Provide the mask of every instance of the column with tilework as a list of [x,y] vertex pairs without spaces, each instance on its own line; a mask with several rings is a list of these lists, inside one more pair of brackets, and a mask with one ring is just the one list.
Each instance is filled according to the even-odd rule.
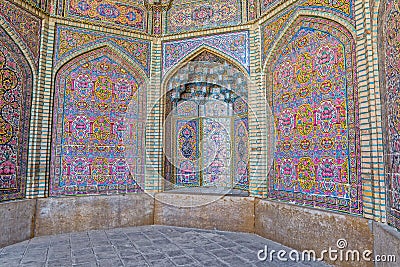
[[50,161],[50,153],[51,125],[53,101],[52,100],[53,95],[52,88],[52,64],[54,40],[55,21],[53,19],[47,20],[43,22],[42,33],[41,59],[39,65],[38,85],[36,90],[33,92],[31,113],[30,130],[29,145],[28,164],[27,177],[28,177],[26,194],[27,198],[42,197],[48,196],[49,167]]
[[243,0],[241,1],[242,11],[242,23],[244,23],[248,21],[247,6],[247,0]]
[[145,188],[146,192],[152,193],[161,191],[162,187],[162,167],[163,151],[162,147],[163,137],[163,107],[161,81],[160,82],[161,72],[161,41],[159,38],[154,40],[152,47],[151,66],[151,78],[147,93],[147,109],[146,132],[146,177]]
[[371,24],[371,10],[369,1],[361,0],[356,1],[355,9],[357,38],[356,42],[357,68],[357,74],[359,94],[359,105],[361,140],[361,167],[362,174],[364,217],[384,222],[386,221],[385,206],[385,179],[382,134],[382,112],[379,85],[377,47],[376,24]]
[[260,47],[260,29],[258,25],[253,25],[250,30],[250,79],[251,81],[248,93],[249,117],[250,162],[250,185],[249,187],[250,195],[262,197],[267,193],[267,148],[267,124],[268,120],[267,116],[266,93],[266,88],[262,84],[261,60]]

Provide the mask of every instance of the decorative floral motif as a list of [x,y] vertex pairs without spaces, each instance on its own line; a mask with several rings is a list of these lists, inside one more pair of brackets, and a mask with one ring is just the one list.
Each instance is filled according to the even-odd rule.
[[202,155],[203,185],[205,186],[232,187],[231,172],[231,140],[229,131],[231,122],[229,118],[205,118],[203,121],[203,131],[202,136],[204,140],[202,149],[203,157]]
[[175,110],[177,116],[195,117],[199,115],[198,105],[196,102],[192,101],[186,101],[179,103],[176,109]]
[[209,20],[213,17],[214,10],[213,10],[212,6],[201,6],[193,10],[192,16],[192,20],[197,21],[203,23]]
[[271,21],[266,23],[267,24],[262,25],[261,31],[262,37],[262,53],[263,63],[265,60],[267,55],[271,48],[271,46],[278,34],[290,17],[291,17],[295,10],[294,9],[290,9],[284,13],[274,20]]
[[303,3],[304,6],[315,7],[323,7],[341,12],[342,13],[349,17],[353,17],[353,12],[354,0],[306,0],[304,4]]
[[154,6],[156,7],[153,7],[153,34],[158,35],[162,34],[162,8],[158,6]]
[[54,64],[67,57],[72,53],[87,47],[95,45],[95,44],[108,42],[118,47],[123,51],[141,66],[145,72],[149,74],[150,68],[150,54],[151,47],[150,42],[137,39],[105,34],[103,33],[65,26],[57,26],[57,31]]
[[217,35],[174,41],[163,43],[163,74],[167,73],[171,68],[192,52],[202,46],[208,46],[224,53],[234,59],[249,71],[250,61],[249,57],[250,53],[249,38],[248,30],[239,32]]
[[264,13],[272,9],[272,7],[276,6],[279,2],[285,2],[281,0],[261,0],[261,9],[262,13]]
[[[295,5],[302,8],[314,8],[325,9],[336,12],[342,15],[346,18],[354,18],[354,0],[305,0],[303,1],[298,1]],[[261,13],[266,13],[272,10],[279,5],[284,3],[284,0],[261,0]]]
[[234,175],[234,185],[239,188],[248,189],[249,183],[249,146],[248,125],[248,121],[247,117],[243,117],[245,118],[240,118],[235,120],[234,125],[234,143],[235,149],[234,156],[235,154],[234,161],[235,159],[234,168],[235,166]]
[[146,29],[147,12],[144,6],[139,4],[134,5],[131,1],[126,1],[122,0],[117,2],[113,0],[68,0],[68,15],[71,16],[108,23],[130,27],[136,30],[145,31]]
[[272,108],[276,124],[276,139],[277,149],[275,153],[274,174],[269,177],[269,197],[304,204],[352,213],[362,213],[361,195],[361,187],[359,153],[359,142],[357,106],[357,90],[354,86],[354,41],[349,33],[338,25],[330,21],[301,17],[295,23],[293,28],[281,42],[273,53],[272,59],[269,63],[268,85],[272,87],[270,98],[273,104]]
[[0,27],[0,129],[0,201],[21,198],[25,196],[25,191],[27,164],[27,155],[29,132],[29,126],[32,86],[32,72],[27,61],[21,51],[8,34]]
[[400,229],[400,3],[396,0],[388,0],[386,4],[387,15],[384,20],[383,27],[384,36],[385,58],[385,68],[384,72],[386,75],[385,79],[386,87],[385,103],[387,115],[385,118],[387,127],[386,136],[388,142],[387,161],[387,176],[388,188],[387,192],[388,196],[388,222],[392,225]]
[[145,88],[142,77],[126,62],[108,48],[102,48],[80,56],[61,68],[56,78],[56,88],[53,145],[51,180],[51,195],[55,195],[117,192],[137,192],[143,190],[138,182],[143,181],[144,173],[144,131],[146,103],[144,94]]
[[201,0],[198,2],[185,3],[179,2],[174,2],[167,14],[167,33],[177,33],[196,30],[233,25],[241,24],[241,1],[237,0]]
[[199,132],[198,120],[179,120],[176,122],[177,136],[177,160],[176,165],[177,169],[176,178],[176,184],[182,186],[182,185],[189,186],[200,186],[200,180],[198,166],[199,149],[198,144],[199,146],[198,130]]
[[41,29],[41,19],[26,11],[14,4],[6,0],[0,0],[0,17],[4,19],[9,26],[14,29],[19,38],[24,41],[25,45],[29,48],[29,51],[36,64],[38,64],[39,58],[40,43]]
[[[205,186],[232,187],[247,190],[249,186],[248,170],[249,158],[248,150],[247,97],[247,81],[244,74],[225,60],[208,51],[203,51],[171,77],[168,82],[168,88],[172,89],[167,93],[166,106],[166,121],[172,121],[177,123],[166,123],[165,132],[167,140],[175,140],[172,144],[167,141],[165,145],[165,151],[172,157],[167,156],[164,165],[165,170],[164,175],[167,180],[183,186]],[[237,92],[226,88],[237,88]],[[224,81],[229,82],[225,87]],[[170,158],[179,160],[176,162]],[[186,130],[189,134],[184,134]]]

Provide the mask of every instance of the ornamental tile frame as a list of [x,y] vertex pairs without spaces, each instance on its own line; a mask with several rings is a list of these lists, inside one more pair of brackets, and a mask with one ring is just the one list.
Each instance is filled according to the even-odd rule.
[[[384,166],[383,156],[382,129],[380,123],[381,106],[379,100],[379,92],[377,92],[372,81],[379,81],[378,69],[377,46],[378,41],[377,35],[374,43],[371,38],[371,27],[368,20],[364,20],[365,24],[354,24],[349,20],[345,20],[329,13],[312,10],[306,10],[302,9],[295,12],[293,17],[298,16],[299,14],[311,16],[323,17],[330,20],[338,21],[352,32],[356,40],[357,73],[360,102],[360,118],[361,144],[361,156],[363,188],[363,212],[365,217],[385,222],[386,221],[385,202],[385,182],[383,170]],[[371,13],[368,1],[356,1],[355,16],[361,20]],[[268,19],[272,19],[278,14],[275,12],[259,20],[262,26]],[[293,1],[277,11],[284,13],[285,7],[289,7]],[[365,146],[365,142],[372,142],[373,146]],[[291,24],[287,22],[283,30],[287,29]],[[374,108],[372,112],[370,103],[373,103]]]
[[[329,13],[312,10],[298,9],[293,17],[300,14],[321,17],[340,22],[353,32],[356,38],[357,73],[359,89],[360,105],[361,156],[363,188],[363,209],[364,217],[386,222],[385,182],[382,135],[382,129],[380,120],[381,108],[379,97],[379,92],[376,91],[373,80],[379,83],[377,48],[378,38],[374,35],[377,31],[371,30],[377,27],[377,12],[375,11],[372,16],[368,1],[356,1],[355,15],[362,23],[355,24],[349,20],[345,20]],[[282,8],[260,19],[261,25],[273,18],[296,1],[292,1]],[[370,20],[362,18],[371,16],[375,19],[375,24],[369,25]],[[366,147],[367,142],[375,145]],[[291,24],[286,22],[284,29]],[[380,5],[375,4],[374,9]],[[371,36],[375,38],[371,40]]]
[[[347,213],[362,214],[362,194],[360,170],[360,149],[358,123],[358,94],[355,73],[355,46],[352,34],[340,25],[321,18],[299,16],[292,22],[296,27],[290,27],[279,40],[266,64],[267,83],[266,87],[272,90],[267,95],[273,112],[275,123],[275,134],[277,149],[274,156],[274,166],[269,178],[268,197],[310,206],[318,206]],[[330,55],[330,59],[322,60],[322,54]],[[323,66],[316,63],[323,62]]]
[[20,40],[24,43],[24,45],[29,52],[30,60],[34,60],[36,70],[39,62],[40,50],[40,42],[42,22],[40,17],[33,13],[28,11],[13,3],[7,0],[0,0],[0,17],[2,24],[12,29],[13,33],[17,35]]
[[[165,131],[165,145],[166,157],[164,169],[165,184],[173,183],[191,186],[200,184],[209,185],[221,182],[226,185],[230,184],[235,188],[248,189],[248,164],[247,113],[247,94],[248,80],[246,71],[226,56],[220,52],[200,47],[183,64],[176,66],[171,74],[164,81],[163,89],[168,92],[165,97],[166,109],[164,117],[166,122]],[[200,144],[198,140],[205,140],[209,133],[217,139],[209,142],[216,144],[216,157],[215,161],[209,161],[210,157],[205,156],[208,152],[213,153],[208,145]],[[206,102],[197,104],[189,99],[197,94],[189,93],[193,90],[197,92],[207,92],[208,97]],[[220,101],[213,101],[208,98],[212,95],[225,98],[224,93],[227,89],[235,97],[226,99],[231,104],[224,104]],[[171,102],[171,97],[176,95],[181,89],[185,90],[180,93],[182,102],[176,106]],[[218,107],[219,112],[210,112],[210,107]],[[236,133],[237,143],[234,142],[235,130],[241,129],[240,133]],[[228,141],[223,144],[219,143],[220,138]],[[189,166],[183,172],[179,166]],[[231,156],[235,161],[226,158],[227,153]],[[181,148],[185,147],[184,151],[177,149],[179,143]],[[173,170],[172,165],[177,166],[176,171]],[[233,143],[241,144],[236,147]],[[208,118],[201,118],[204,114]],[[202,170],[200,176],[198,170]],[[193,171],[188,171],[191,167]],[[232,169],[237,168],[237,172]],[[203,115],[199,116],[199,112]]]
[[71,17],[90,20],[91,21],[100,21],[106,24],[115,24],[143,32],[147,31],[147,10],[145,6],[144,0],[140,0],[128,1],[124,0],[120,1],[110,0],[95,1],[87,0],[65,0],[64,12],[67,17]]
[[187,31],[194,31],[194,30],[214,28],[214,25],[219,25],[219,27],[234,26],[239,25],[242,21],[242,0],[204,0],[196,1],[188,0],[182,1],[178,1],[173,1],[168,10],[167,13],[168,18],[166,24],[166,33],[173,34],[181,33]]
[[[36,181],[36,176],[32,170],[37,166],[37,158],[32,150],[34,145],[33,139],[41,139],[31,133],[36,131],[35,126],[39,120],[35,119],[41,114],[40,108],[46,100],[38,96],[41,94],[39,88],[41,77],[43,71],[41,66],[43,62],[42,51],[46,38],[44,33],[46,28],[47,14],[35,7],[23,1],[15,1],[12,3],[5,1],[0,3],[3,6],[0,18],[0,25],[10,36],[22,52],[29,65],[30,70],[35,74],[32,77],[32,87],[31,100],[27,99],[27,104],[31,101],[31,105],[30,126],[27,126],[30,130],[25,142],[29,143],[28,155],[25,162],[21,166],[25,173],[23,177],[25,177],[25,190],[22,195],[28,198],[36,195],[41,189]],[[47,155],[49,152],[45,145],[41,155]],[[28,38],[31,34],[35,35],[32,39]],[[36,104],[38,100],[41,102],[38,107]],[[42,166],[46,166],[47,161],[44,161]],[[45,184],[45,179],[43,176],[43,184]],[[41,124],[41,118],[38,123]],[[23,146],[20,147],[23,151]],[[32,112],[34,110],[39,112]],[[30,115],[24,114],[28,117]]]
[[132,62],[126,61],[112,49],[104,47],[90,51],[75,58],[60,68],[56,76],[53,130],[52,155],[50,174],[51,184],[50,192],[51,196],[118,192],[122,193],[131,192],[141,192],[144,188],[144,134],[146,114],[146,101],[145,90],[147,86],[145,76],[137,70]]

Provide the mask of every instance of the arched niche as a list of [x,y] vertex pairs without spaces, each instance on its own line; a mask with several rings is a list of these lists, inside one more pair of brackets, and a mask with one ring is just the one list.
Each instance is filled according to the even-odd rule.
[[180,187],[209,187],[248,190],[249,183],[248,122],[247,92],[249,84],[248,77],[233,64],[219,55],[208,50],[201,50],[187,62],[173,73],[165,83],[167,90],[165,101],[164,150],[165,154],[164,167],[165,189]]
[[27,174],[27,160],[29,133],[30,114],[33,82],[33,75],[28,61],[19,47],[4,29],[0,26],[0,201],[23,198],[25,194]]
[[145,159],[145,145],[144,141],[146,113],[146,82],[145,73],[110,47],[105,46],[83,54],[71,60],[61,67],[56,74],[55,81],[54,113],[53,120],[50,195],[98,194],[140,192],[144,191]]
[[266,83],[268,103],[271,108],[275,123],[275,148],[273,169],[268,178],[268,198],[291,202],[302,205],[316,206],[338,211],[357,214],[362,214],[362,186],[360,172],[360,141],[358,109],[358,92],[355,74],[355,43],[351,33],[342,25],[331,20],[315,17],[299,16],[276,43],[266,66]]

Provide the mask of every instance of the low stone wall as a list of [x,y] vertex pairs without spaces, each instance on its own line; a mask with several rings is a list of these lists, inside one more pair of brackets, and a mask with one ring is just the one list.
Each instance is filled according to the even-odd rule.
[[[317,256],[321,255],[322,250],[327,250],[330,248],[347,253],[348,250],[358,250],[361,254],[366,250],[373,251],[373,242],[372,223],[363,218],[330,212],[317,209],[301,207],[299,206],[257,199],[255,203],[255,233],[260,235],[266,238],[280,243],[300,251],[309,250],[316,250]],[[329,261],[329,256],[325,254],[325,262],[340,266],[373,266],[373,262],[366,262],[346,261],[346,255],[343,256],[344,261]],[[338,248],[337,243],[339,239],[346,240],[347,246],[343,249]]]
[[19,200],[17,201],[12,201],[8,202],[0,203],[0,247],[3,247],[26,240],[33,237],[34,222],[35,212],[36,200]]
[[[374,255],[396,255],[397,262],[392,264],[388,263],[382,264],[376,262],[376,266],[397,266],[400,259],[400,233],[391,227],[386,225],[371,222],[363,218],[316,209],[249,197],[174,193],[159,193],[154,197],[144,194],[50,198],[14,201],[0,203],[0,248],[37,236],[92,230],[129,227],[154,224],[240,232],[246,232],[255,233],[271,240],[301,251],[308,250],[315,250],[318,257],[322,251],[330,248],[341,251],[337,246],[337,240],[342,239],[346,240],[347,245],[342,251],[356,250],[361,253],[367,250],[374,251]],[[373,262],[337,261],[331,261],[325,256],[326,262],[339,266],[373,266]]]
[[160,193],[156,195],[154,220],[155,224],[173,226],[187,227],[203,229],[214,229],[228,231],[247,232],[254,233],[254,198],[250,197],[221,196],[217,195],[194,195],[175,193]]
[[[374,252],[376,256],[379,256],[379,260],[384,260],[388,262],[376,262],[375,266],[383,266],[388,267],[392,266],[394,267],[399,266],[400,262],[400,233],[392,227],[378,223],[373,223],[374,245]],[[396,260],[394,263],[389,257],[391,257],[394,256]]]
[[38,199],[35,229],[35,236],[51,235],[55,234],[93,230],[149,225],[153,224],[154,199],[151,196],[144,194],[114,195],[108,196],[63,197],[61,198],[48,198]]

